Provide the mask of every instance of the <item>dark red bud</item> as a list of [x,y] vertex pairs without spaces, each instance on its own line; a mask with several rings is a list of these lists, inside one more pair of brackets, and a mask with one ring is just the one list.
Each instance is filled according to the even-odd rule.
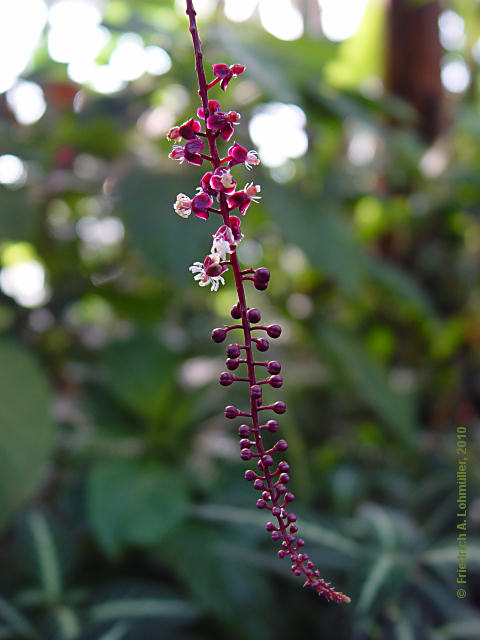
[[290,469],[290,465],[285,461],[281,461],[278,465],[278,470],[279,468],[280,472],[288,472]]
[[227,372],[223,372],[219,377],[219,381],[222,386],[227,386],[231,385],[234,381],[233,375],[231,373]]
[[227,333],[224,329],[220,328],[216,328],[212,331],[211,336],[212,340],[217,343],[220,343],[224,341],[226,337]]
[[241,312],[238,304],[237,304],[233,306],[230,312],[231,315],[233,319],[240,319],[241,317]]
[[266,290],[268,286],[268,282],[262,282],[255,279],[254,282],[254,286],[257,290],[261,291]]
[[253,309],[249,309],[247,313],[247,317],[249,321],[250,322],[254,324],[259,322],[261,318],[261,315],[259,310],[255,308],[251,308]]
[[277,450],[282,452],[287,450],[288,449],[288,445],[287,441],[282,439],[277,442],[276,447]]
[[257,350],[261,352],[264,352],[268,350],[269,346],[268,340],[265,339],[265,338],[261,338],[256,341]]
[[245,480],[250,481],[254,480],[256,475],[254,471],[252,470],[247,470],[245,473],[244,478],[245,476]]
[[282,401],[278,401],[274,403],[273,407],[273,411],[278,414],[282,414],[285,413],[286,409],[286,404]]
[[252,442],[247,438],[242,438],[239,443],[240,449],[249,448],[255,443]]
[[238,433],[239,437],[243,438],[247,438],[249,437],[251,432],[251,428],[247,425],[240,425],[238,429]]
[[267,283],[270,279],[270,271],[266,268],[263,267],[256,269],[254,273],[254,279],[258,281],[259,282]]
[[263,490],[264,488],[264,482],[260,479],[256,479],[254,482],[253,487],[257,490]]
[[234,359],[228,358],[226,361],[226,365],[229,370],[236,370],[239,366],[239,361],[238,359]]
[[279,388],[282,386],[283,382],[282,377],[279,375],[274,375],[270,377],[268,381],[271,387],[275,388]]
[[262,389],[259,385],[255,385],[250,388],[251,397],[257,399],[262,397]]
[[231,419],[232,419],[238,416],[238,412],[239,413],[237,408],[231,405],[230,405],[225,408],[224,413],[225,417]]
[[277,432],[279,427],[278,422],[275,420],[269,420],[266,424],[268,431],[272,432],[273,433]]
[[240,454],[241,459],[247,461],[251,459],[253,454],[252,453],[250,450],[251,449],[243,448]]
[[272,324],[267,327],[267,334],[272,338],[278,338],[281,334],[282,330],[280,326],[276,324]]
[[267,369],[268,373],[272,374],[276,374],[280,373],[281,369],[281,364],[277,361],[269,361],[267,365]]
[[239,346],[240,345],[233,344],[229,344],[226,349],[226,353],[229,358],[237,358],[240,356],[241,350]]

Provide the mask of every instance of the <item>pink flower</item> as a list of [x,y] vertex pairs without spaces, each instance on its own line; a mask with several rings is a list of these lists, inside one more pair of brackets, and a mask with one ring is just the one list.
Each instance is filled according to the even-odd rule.
[[207,171],[203,176],[201,180],[199,189],[215,198],[218,196],[218,190],[211,187],[210,181],[213,175],[213,171]]
[[[211,115],[221,110],[221,106],[220,103],[214,100],[210,100],[209,99],[208,104],[209,115]],[[204,110],[201,106],[199,109],[198,107],[197,113],[198,117],[202,119],[205,119],[205,115]]]
[[218,255],[222,261],[226,260],[226,254],[232,253],[236,248],[236,243],[231,228],[226,225],[221,225],[213,237],[213,241],[211,249],[211,255]]
[[212,205],[213,201],[210,195],[205,193],[201,192],[194,197],[191,202],[191,211],[198,217],[202,219],[207,220],[209,216],[208,210]]
[[226,113],[220,111],[216,111],[207,118],[206,124],[209,129],[217,130],[225,141],[229,141],[234,132],[233,124],[238,124],[240,120],[240,114],[234,111]]
[[232,167],[238,164],[244,163],[249,171],[252,165],[258,165],[260,161],[257,156],[257,152],[254,150],[249,151],[237,143],[228,149],[229,167]]
[[186,218],[190,217],[192,200],[186,195],[180,192],[177,196],[176,201],[173,206],[174,210],[181,218]]
[[260,196],[257,195],[261,189],[259,185],[253,185],[253,183],[248,183],[243,190],[234,193],[228,197],[227,202],[231,210],[238,207],[241,214],[244,215],[251,202],[258,202]]
[[218,167],[215,171],[210,178],[210,186],[218,192],[228,193],[232,193],[235,189],[237,185],[236,181],[233,178],[229,169],[225,167]]
[[182,137],[180,133],[180,127],[178,126],[174,126],[176,127],[171,128],[168,133],[167,135],[167,139],[172,141],[179,142],[180,142]]
[[170,159],[177,160],[182,164],[185,160],[191,164],[199,166],[204,162],[201,156],[198,152],[204,147],[204,142],[198,138],[195,137],[187,142],[184,147],[175,144],[169,156]]
[[197,121],[192,118],[184,123],[179,127],[179,133],[184,139],[189,140],[195,138],[197,133],[201,130],[201,124]]
[[228,85],[232,78],[236,76],[241,74],[245,70],[245,66],[238,64],[231,65],[230,67],[223,63],[218,63],[213,65],[213,72],[216,78],[220,79],[220,84],[221,88],[225,91]]
[[231,227],[234,240],[237,244],[242,240],[244,236],[243,235],[240,230],[241,224],[241,220],[236,216],[230,216],[229,220],[230,220]]
[[224,285],[225,281],[221,274],[227,270],[226,266],[220,264],[220,257],[217,253],[216,255],[208,255],[205,259],[204,263],[196,262],[188,269],[194,274],[194,280],[198,281],[199,286],[203,287],[211,284],[211,291],[218,291],[220,283]]

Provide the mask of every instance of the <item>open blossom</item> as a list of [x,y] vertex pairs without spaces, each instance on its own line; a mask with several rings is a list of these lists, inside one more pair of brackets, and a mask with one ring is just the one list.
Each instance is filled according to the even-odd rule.
[[200,192],[192,199],[191,204],[191,210],[194,214],[196,216],[202,219],[207,220],[209,216],[208,209],[212,206],[213,202],[212,197],[206,193]]
[[204,142],[196,137],[187,142],[184,147],[175,144],[172,150],[168,157],[174,160],[178,160],[181,165],[185,160],[191,164],[199,166],[204,162],[199,152],[204,148]]
[[218,291],[220,284],[224,285],[225,281],[221,274],[227,270],[226,266],[220,264],[221,259],[219,254],[210,254],[205,259],[204,263],[196,262],[188,268],[194,274],[194,280],[198,282],[199,286],[203,287],[211,285],[211,292]]
[[219,255],[219,256],[222,261],[226,260],[226,254],[229,254],[236,250],[237,241],[235,239],[232,230],[227,225],[222,225],[213,236],[213,240],[211,250],[211,254]]
[[237,184],[232,175],[229,169],[225,167],[218,167],[211,176],[209,181],[210,185],[214,190],[219,191],[225,193],[231,193],[236,189]]
[[247,183],[244,189],[230,195],[227,200],[228,205],[230,209],[234,209],[238,207],[241,214],[245,215],[247,209],[252,201],[257,203],[260,198],[257,194],[261,191],[260,185],[253,185],[253,183]]
[[228,149],[229,167],[232,167],[238,164],[244,163],[246,168],[250,170],[252,165],[258,165],[260,161],[258,157],[257,151],[253,150],[248,151],[243,147],[237,143]]
[[186,218],[190,217],[192,200],[186,195],[180,192],[177,196],[176,201],[173,206],[174,210],[181,218]]
[[210,129],[218,131],[222,138],[226,141],[230,140],[234,132],[234,127],[232,125],[239,124],[241,115],[233,110],[227,113],[217,110],[208,117],[206,121],[206,125]]
[[245,65],[235,64],[231,65],[230,67],[224,63],[218,63],[213,65],[212,69],[215,76],[221,81],[220,84],[221,88],[225,91],[228,85],[232,78],[236,76],[241,74],[245,69]]

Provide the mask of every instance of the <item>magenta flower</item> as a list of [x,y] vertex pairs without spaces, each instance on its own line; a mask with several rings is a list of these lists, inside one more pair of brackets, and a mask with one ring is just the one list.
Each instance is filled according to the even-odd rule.
[[236,181],[233,178],[231,173],[229,169],[225,167],[218,167],[215,171],[210,178],[210,186],[218,192],[227,193],[232,193],[235,189],[237,185]]
[[239,124],[240,116],[237,112],[233,111],[226,113],[219,111],[217,111],[208,117],[206,122],[208,129],[217,130],[223,139],[226,141],[230,140],[234,132],[233,124]]
[[257,156],[257,152],[254,150],[249,151],[237,143],[235,143],[228,151],[229,167],[244,163],[247,169],[250,170],[252,165],[258,165],[260,161]]
[[218,190],[211,187],[210,182],[213,175],[213,171],[208,171],[202,177],[200,182],[200,186],[202,191],[209,194],[213,198],[217,198],[218,194]]
[[[209,115],[211,115],[219,111],[221,111],[221,106],[219,102],[214,100],[209,100],[208,103],[208,109]],[[203,107],[199,107],[197,110],[197,116],[203,120],[205,119],[205,111]]]
[[259,185],[253,185],[253,183],[248,183],[243,190],[234,193],[229,196],[227,200],[228,205],[231,211],[232,210],[238,207],[241,214],[245,215],[247,209],[252,201],[257,203],[260,198],[257,194],[259,193],[261,189]]
[[200,192],[192,199],[191,204],[191,211],[199,218],[206,220],[208,219],[209,215],[208,209],[212,206],[213,202],[212,197],[206,193]]
[[179,142],[182,138],[186,140],[190,140],[196,137],[197,132],[201,131],[201,126],[199,122],[192,118],[181,125],[171,128],[167,135],[167,139],[177,142]]
[[203,287],[211,285],[211,292],[218,291],[220,283],[224,285],[225,281],[221,274],[227,270],[226,266],[220,264],[220,259],[218,255],[208,255],[205,259],[204,263],[196,262],[188,269],[194,274],[194,280],[198,282],[199,286]]
[[245,70],[245,66],[238,64],[231,65],[230,67],[223,63],[218,63],[213,65],[213,72],[217,79],[217,83],[220,79],[220,84],[221,88],[225,91],[228,85],[232,78],[236,76],[241,74]]

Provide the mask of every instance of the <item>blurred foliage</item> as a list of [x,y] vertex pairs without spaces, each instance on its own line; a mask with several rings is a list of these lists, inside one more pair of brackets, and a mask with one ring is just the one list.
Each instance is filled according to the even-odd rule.
[[[191,194],[202,170],[170,164],[165,131],[197,108],[192,52],[185,20],[169,2],[110,0],[103,20],[115,40],[124,32],[139,32],[147,43],[165,47],[175,64],[161,77],[144,76],[113,96],[101,96],[70,82],[64,65],[50,61],[42,42],[30,78],[43,86],[49,104],[44,117],[31,127],[16,123],[2,98],[0,152],[17,155],[28,167],[26,184],[0,190],[0,261],[4,268],[32,259],[43,266],[47,280],[47,301],[29,308],[5,293],[0,294],[0,480],[2,543],[0,638],[78,640],[239,638],[286,639],[295,634],[349,639],[460,640],[479,637],[480,502],[478,496],[480,313],[480,149],[478,70],[471,59],[472,85],[462,101],[446,97],[452,123],[430,150],[416,134],[413,110],[377,89],[385,15],[373,2],[356,37],[338,45],[312,35],[284,43],[263,32],[254,21],[234,26],[219,9],[201,26],[207,61],[246,62],[248,69],[223,99],[227,107],[243,111],[236,138],[250,148],[247,124],[258,105],[271,101],[294,102],[306,112],[309,152],[281,169],[258,168],[263,203],[247,211],[242,259],[273,270],[268,294],[248,290],[250,305],[260,307],[265,320],[280,321],[286,330],[271,352],[283,363],[290,412],[283,418],[303,534],[322,573],[353,598],[350,607],[332,606],[303,591],[273,550],[237,454],[236,429],[222,419],[223,404],[242,402],[241,391],[219,389],[214,380],[222,368],[222,350],[208,341],[211,327],[224,323],[234,298],[231,281],[216,296],[193,285],[187,266],[204,255],[215,223],[178,219],[170,208],[178,191]],[[456,599],[456,469],[455,426],[469,425],[469,598]],[[126,235],[111,242],[98,230],[113,221]],[[370,141],[369,155],[354,155],[359,134]],[[153,135],[144,122],[155,113],[161,130]],[[470,44],[480,35],[472,18],[467,36]],[[468,18],[471,3],[454,5]]]

